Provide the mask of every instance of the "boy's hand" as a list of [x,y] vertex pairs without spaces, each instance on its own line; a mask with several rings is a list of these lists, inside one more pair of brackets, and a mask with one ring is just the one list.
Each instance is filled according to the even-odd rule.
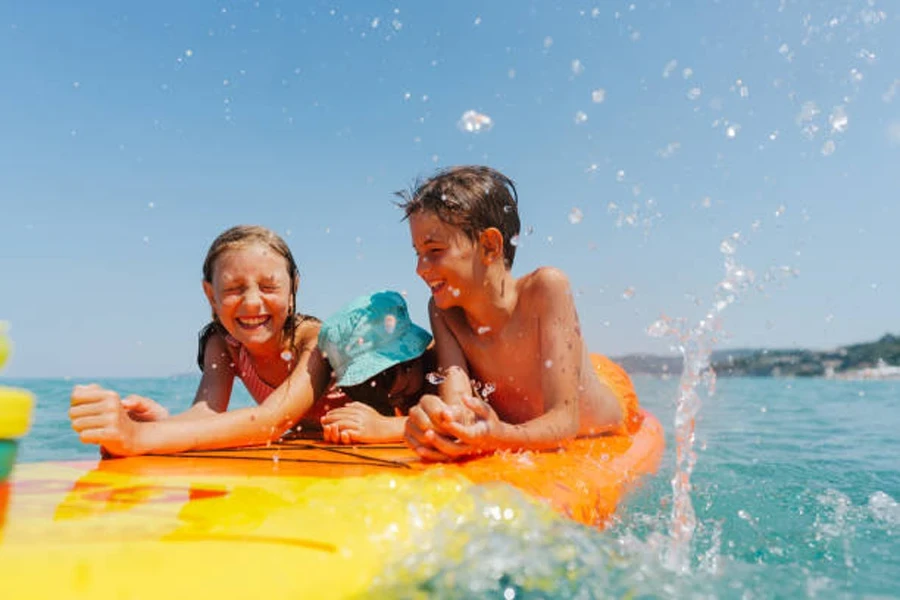
[[464,404],[470,411],[474,419],[470,417],[464,420],[454,419],[444,425],[444,429],[451,435],[470,447],[483,451],[493,450],[492,443],[501,423],[495,411],[487,402],[474,396],[463,397]]
[[163,420],[169,417],[169,411],[163,406],[151,399],[137,395],[131,395],[121,400],[123,406],[133,420],[142,422]]
[[69,413],[72,427],[79,435],[82,442],[98,444],[106,454],[114,456],[126,456],[137,454],[136,441],[138,430],[138,424],[130,418],[117,393],[103,388],[96,384],[75,386],[72,393]]
[[370,443],[384,440],[386,436],[385,428],[386,420],[390,418],[383,416],[370,406],[359,402],[352,402],[343,406],[331,410],[321,418],[324,439],[329,442],[347,444],[356,442],[363,443]]
[[468,444],[455,439],[449,428],[454,422],[458,425],[471,420],[472,414],[468,408],[447,405],[438,396],[427,394],[422,397],[417,405],[410,410],[405,429],[404,436],[407,443],[424,461],[447,461],[477,453],[478,449]]

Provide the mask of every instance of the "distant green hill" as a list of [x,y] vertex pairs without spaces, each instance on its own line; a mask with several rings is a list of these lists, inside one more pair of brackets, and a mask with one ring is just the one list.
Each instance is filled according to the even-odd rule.
[[[803,377],[824,376],[829,368],[836,374],[876,366],[880,360],[890,365],[900,365],[900,336],[887,334],[877,341],[850,345],[831,350],[821,351],[806,349],[746,349],[714,351],[711,363],[720,376],[790,376]],[[682,370],[682,357],[635,354],[615,358],[629,373],[664,374],[680,374]]]

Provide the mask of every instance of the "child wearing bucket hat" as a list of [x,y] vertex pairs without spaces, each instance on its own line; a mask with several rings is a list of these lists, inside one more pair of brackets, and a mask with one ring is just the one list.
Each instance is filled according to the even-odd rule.
[[399,293],[385,290],[356,298],[323,322],[318,337],[318,347],[331,366],[336,383],[353,401],[326,413],[321,419],[324,440],[336,443],[380,443],[402,441],[406,419],[405,413],[430,386],[425,375],[434,370],[435,362],[431,335],[411,321],[405,300]]

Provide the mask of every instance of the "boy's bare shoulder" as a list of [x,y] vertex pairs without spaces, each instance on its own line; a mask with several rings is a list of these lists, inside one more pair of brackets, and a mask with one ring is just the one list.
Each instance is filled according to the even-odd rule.
[[541,267],[520,278],[521,288],[521,292],[537,300],[543,298],[553,300],[570,293],[570,284],[567,275],[560,269],[553,267]]

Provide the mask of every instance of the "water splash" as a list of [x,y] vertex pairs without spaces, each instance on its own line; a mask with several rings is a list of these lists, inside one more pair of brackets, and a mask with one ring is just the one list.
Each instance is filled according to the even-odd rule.
[[[664,562],[669,569],[679,573],[689,573],[692,565],[692,540],[698,525],[691,499],[691,476],[697,459],[694,449],[696,420],[702,405],[700,389],[705,388],[709,397],[715,394],[716,374],[710,363],[712,351],[722,334],[721,314],[749,289],[754,289],[756,278],[755,273],[737,262],[736,257],[739,244],[746,241],[738,231],[721,242],[719,249],[724,259],[725,277],[716,285],[714,302],[695,326],[689,326],[684,318],[674,319],[664,316],[649,326],[646,332],[653,337],[675,337],[674,346],[683,357],[684,366],[677,395],[675,417],[676,461],[675,473],[671,481],[672,495],[672,510],[667,547],[663,549]],[[780,271],[769,270],[767,278],[776,276]],[[706,557],[708,562],[716,563],[715,557]]]

